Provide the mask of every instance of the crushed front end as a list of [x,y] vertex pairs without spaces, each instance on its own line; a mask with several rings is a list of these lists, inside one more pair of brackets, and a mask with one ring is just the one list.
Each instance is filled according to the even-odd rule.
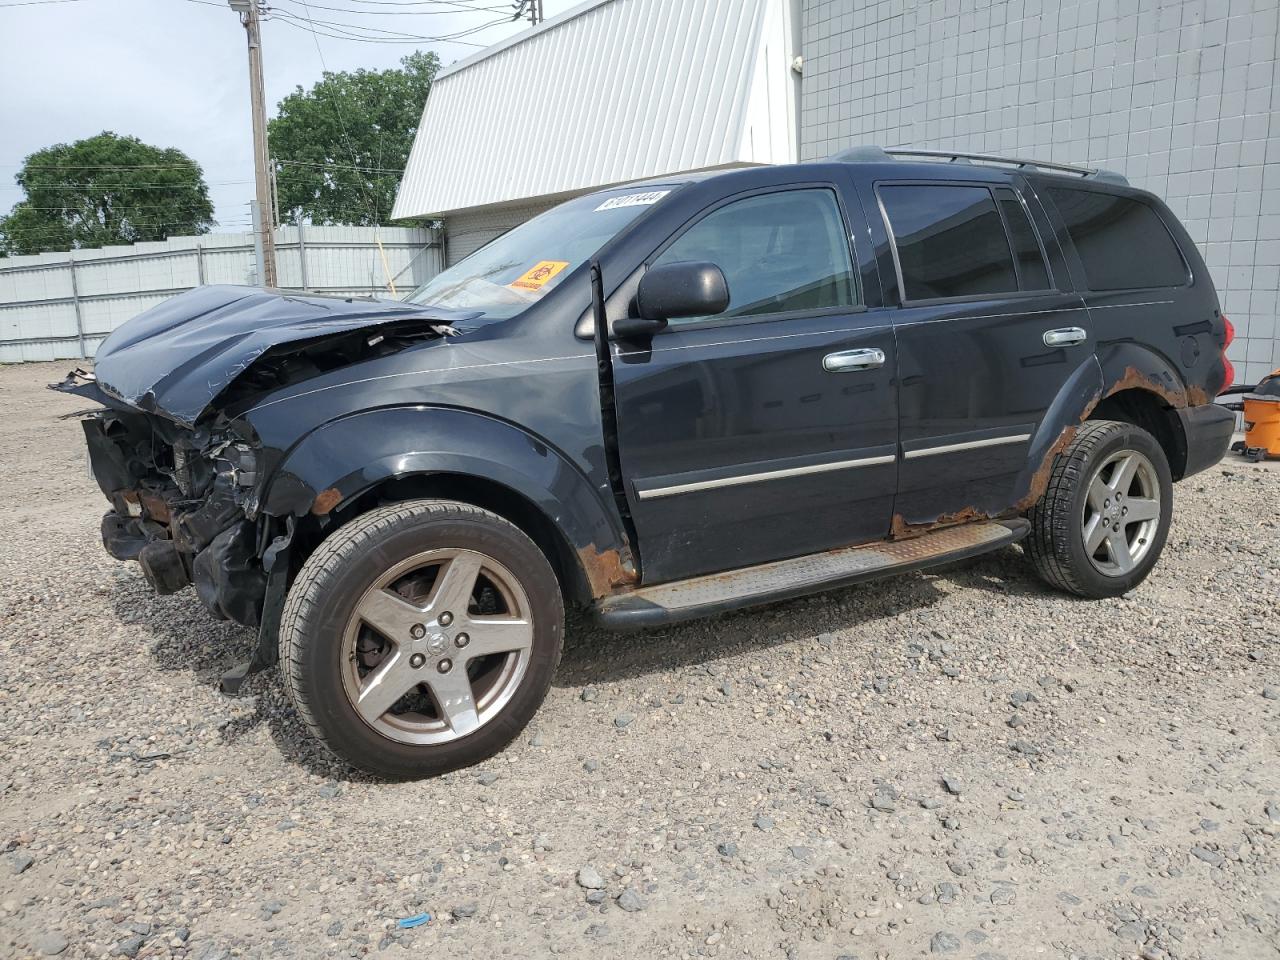
[[138,561],[147,580],[159,594],[172,594],[193,583],[203,604],[217,617],[257,628],[261,623],[268,576],[267,559],[274,542],[277,552],[288,540],[282,521],[255,515],[253,495],[261,453],[245,425],[238,434],[230,425],[189,428],[150,414],[111,408],[89,414],[83,422],[93,476],[111,504],[100,525],[107,552],[117,559]]

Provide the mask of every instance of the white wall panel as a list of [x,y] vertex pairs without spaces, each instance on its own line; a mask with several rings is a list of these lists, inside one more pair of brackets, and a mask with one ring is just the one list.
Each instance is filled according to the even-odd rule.
[[1165,199],[1199,246],[1238,337],[1229,350],[1240,382],[1254,383],[1280,364],[1276,319],[1280,296],[1280,5],[1274,0],[1060,0],[876,0],[803,0],[802,157],[812,160],[858,144],[967,150],[1111,168]]
[[790,66],[798,38],[792,34],[792,0],[593,0],[441,71],[433,84],[392,215],[396,218],[442,215],[473,207],[582,192],[599,187],[678,172],[751,163],[790,162],[796,159],[795,78]]

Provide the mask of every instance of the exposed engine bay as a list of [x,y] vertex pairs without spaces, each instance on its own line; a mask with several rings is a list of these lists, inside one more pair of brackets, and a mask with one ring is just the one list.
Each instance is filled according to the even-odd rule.
[[175,297],[121,328],[99,348],[95,373],[76,370],[54,388],[96,401],[103,409],[88,411],[83,423],[93,475],[113,508],[103,517],[101,531],[106,550],[118,560],[137,560],[155,591],[170,595],[192,584],[211,614],[251,627],[262,627],[272,571],[278,566],[280,584],[287,582],[288,551],[297,516],[272,516],[258,507],[264,486],[284,451],[259,442],[250,419],[242,416],[274,391],[294,387],[334,371],[394,354],[412,345],[456,335],[448,321],[423,316],[420,307],[395,302],[313,297],[301,298],[236,287],[206,287]]
[[258,475],[258,454],[250,443],[225,431],[186,428],[147,414],[104,410],[82,421],[94,475],[113,508],[102,519],[102,538],[109,553],[119,560],[138,560],[148,581],[159,594],[171,594],[193,583],[203,603],[217,617],[256,627],[260,623],[267,576],[264,564],[276,526],[283,532],[284,524],[253,515],[253,491]]

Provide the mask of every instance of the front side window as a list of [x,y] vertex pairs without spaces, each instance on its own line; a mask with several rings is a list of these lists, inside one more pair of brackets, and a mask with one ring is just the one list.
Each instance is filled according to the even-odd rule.
[[[729,308],[717,317],[728,318],[811,311],[857,305],[857,286],[847,237],[835,194],[829,189],[811,188],[761,194],[728,203],[711,212],[681,235],[653,263],[657,265],[688,261],[709,261],[720,267],[726,279],[730,296]],[[673,320],[674,325],[708,317]]]
[[950,185],[892,185],[880,187],[879,194],[892,230],[904,286],[903,300],[923,300],[1011,293],[1020,290],[1010,244],[991,193],[986,187]]
[[544,296],[627,225],[670,193],[671,189],[633,189],[594,194],[570,200],[505,233],[424,284],[406,298],[410,302],[464,311],[481,311],[481,322],[511,318]]
[[1187,267],[1168,230],[1156,212],[1145,203],[1116,195],[1072,188],[1051,188],[1047,192],[1061,215],[1083,266],[1089,288],[1098,291],[1177,286],[1187,284]]

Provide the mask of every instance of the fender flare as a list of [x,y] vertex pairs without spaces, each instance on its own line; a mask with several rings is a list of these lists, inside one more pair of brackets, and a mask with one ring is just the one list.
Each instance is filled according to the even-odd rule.
[[1175,410],[1211,401],[1195,388],[1189,388],[1166,358],[1144,346],[1131,342],[1115,342],[1104,345],[1072,374],[1049,407],[1032,440],[1027,464],[1018,480],[1015,512],[1025,512],[1045,493],[1057,455],[1070,444],[1078,429],[1103,399],[1125,390],[1141,390],[1150,393]]
[[1097,354],[1104,381],[1104,397],[1128,389],[1141,389],[1156,394],[1175,410],[1212,402],[1214,398],[1198,387],[1189,386],[1169,359],[1149,348],[1133,342],[1115,342],[1102,345]]
[[584,473],[549,444],[507,422],[478,412],[446,407],[419,405],[369,410],[322,424],[293,445],[268,479],[261,498],[261,511],[274,516],[327,516],[386,480],[442,474],[479,478],[501,486],[535,506],[563,538],[576,557],[580,573],[593,597],[607,595],[636,580],[631,551],[618,517],[611,514]]

